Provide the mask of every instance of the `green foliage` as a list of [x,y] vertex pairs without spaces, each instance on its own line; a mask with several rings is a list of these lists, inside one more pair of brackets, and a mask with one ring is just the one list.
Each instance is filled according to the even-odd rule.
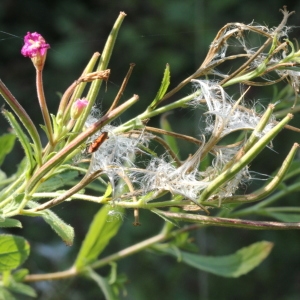
[[[180,152],[176,138],[170,135],[166,135],[165,134],[164,139],[169,146],[172,151],[177,154]],[[173,130],[171,125],[167,118],[167,117],[169,114],[170,113],[166,113],[160,118],[160,122],[161,128],[167,131],[172,132]]]
[[95,281],[95,282],[99,287],[103,293],[105,297],[106,300],[118,300],[120,295],[121,290],[125,291],[125,289],[124,285],[127,280],[126,276],[121,274],[122,275],[117,275],[117,264],[113,263],[112,263],[111,267],[111,271],[108,277],[103,277],[101,276],[90,268],[88,268],[84,275],[89,278]]
[[163,252],[171,255],[177,257],[178,262],[182,262],[187,264],[195,268],[221,276],[227,277],[231,277],[236,278],[249,272],[259,265],[269,254],[273,246],[273,243],[262,241],[253,244],[247,247],[242,248],[235,253],[230,255],[224,256],[205,256],[194,254],[188,253],[172,247],[168,248],[164,247],[158,249]]
[[14,280],[17,282],[19,282],[23,281],[26,275],[28,275],[29,272],[28,269],[19,269],[15,271],[14,271],[12,275]]
[[95,261],[108,244],[111,238],[113,238],[117,233],[122,223],[122,218],[118,217],[110,218],[110,212],[117,213],[122,213],[124,209],[118,208],[113,208],[109,205],[104,205],[98,212],[94,217],[84,241],[81,247],[78,255],[75,262],[75,267],[79,270],[83,268],[91,263]]
[[15,133],[24,150],[25,154],[25,156],[29,164],[28,167],[28,172],[34,168],[35,164],[34,158],[33,155],[33,149],[26,134],[24,132],[12,113],[7,111],[3,111],[4,116],[5,116],[11,125],[14,130]]
[[17,227],[22,228],[22,225],[20,221],[15,219],[8,218],[2,219],[0,217],[0,227],[4,228],[7,227]]
[[[239,191],[252,176],[248,170],[256,162],[255,158],[265,150],[292,117],[288,113],[294,96],[294,92],[280,92],[270,103],[282,100],[280,105],[270,105],[265,114],[255,106],[248,105],[248,93],[237,96],[243,86],[266,86],[287,79],[296,92],[299,84],[298,76],[300,52],[294,52],[294,45],[275,36],[285,36],[288,29],[284,26],[290,14],[284,9],[283,25],[275,29],[253,24],[231,23],[222,27],[214,40],[205,42],[205,47],[200,47],[200,40],[209,39],[209,32],[197,39],[197,58],[211,44],[208,54],[199,68],[199,62],[189,52],[186,57],[182,53],[192,48],[188,36],[175,47],[158,49],[158,44],[175,40],[171,34],[163,34],[158,43],[152,48],[138,40],[132,43],[143,29],[153,30],[153,15],[165,16],[160,19],[165,28],[184,32],[192,26],[192,19],[185,21],[184,15],[192,11],[188,2],[175,1],[171,3],[152,3],[148,8],[155,10],[148,19],[141,17],[141,29],[129,24],[119,37],[121,52],[114,55],[120,58],[109,62],[119,29],[125,16],[122,12],[113,27],[100,57],[95,53],[80,77],[71,68],[79,52],[85,53],[86,47],[73,47],[69,45],[58,46],[62,52],[66,49],[65,58],[59,58],[58,50],[48,55],[50,63],[68,64],[66,71],[60,70],[60,77],[74,83],[60,96],[61,102],[54,108],[55,101],[48,102],[51,111],[58,111],[57,115],[49,114],[43,90],[41,73],[37,72],[38,99],[45,124],[40,125],[44,132],[40,132],[20,104],[28,98],[20,87],[20,103],[16,100],[0,80],[1,95],[19,119],[9,112],[4,112],[25,152],[25,156],[16,174],[8,178],[1,171],[0,216],[0,228],[25,226],[24,235],[28,234],[26,217],[41,217],[68,246],[74,242],[74,229],[49,209],[60,204],[73,207],[69,211],[76,226],[86,226],[86,206],[82,205],[77,212],[74,199],[94,202],[96,210],[103,205],[92,221],[73,266],[69,270],[46,274],[31,274],[25,269],[10,272],[26,259],[26,244],[4,250],[3,255],[4,268],[0,292],[5,299],[14,299],[12,292],[34,297],[36,292],[22,282],[84,276],[95,281],[107,299],[117,300],[127,281],[126,276],[118,274],[115,261],[144,250],[153,248],[162,253],[177,257],[179,261],[195,268],[225,277],[238,277],[249,272],[268,256],[273,244],[268,242],[255,243],[238,251],[234,254],[220,257],[199,256],[190,234],[193,229],[201,230],[203,226],[240,227],[247,229],[300,229],[299,208],[290,206],[268,207],[279,199],[299,190],[299,166],[296,161],[291,172],[287,173],[298,147],[294,145],[279,169],[267,183],[254,191]],[[143,75],[132,85],[142,100],[140,105],[128,110],[139,99],[136,95],[120,105],[121,95],[131,94],[125,87],[129,78],[125,78],[119,92],[112,96],[108,65],[113,74],[122,73],[122,67],[133,52],[142,62]],[[127,239],[119,239],[116,253],[101,257],[122,225],[124,209],[134,212],[134,225],[144,224],[141,230],[125,225]],[[151,54],[151,65],[160,67],[168,61],[161,84],[154,101],[148,101],[157,85],[157,71],[153,79],[145,61],[146,53]],[[60,16],[56,23],[66,36],[68,30],[76,41],[88,37],[75,30],[76,25]],[[88,106],[76,120],[70,119],[70,108],[79,97],[88,97]],[[15,142],[11,137],[0,141],[0,150],[0,165]],[[67,2],[78,15],[86,16],[87,10],[84,4]],[[149,280],[140,260],[136,267],[135,278]],[[164,225],[160,233],[155,234],[157,216],[153,214],[145,215],[142,210],[153,212],[163,219]],[[251,214],[279,220],[280,222],[240,219]],[[180,71],[179,77],[171,75],[176,87],[170,90],[170,64],[175,75],[181,67],[193,67]],[[112,269],[108,277],[100,276],[95,270],[110,265]],[[194,29],[198,38],[204,18],[197,18]],[[116,126],[112,122],[123,114],[130,121]],[[161,116],[161,129],[146,126],[148,122],[156,123],[156,116]],[[194,81],[195,92],[187,96],[184,86]],[[109,138],[97,146],[97,135],[106,132]],[[259,48],[250,38],[255,34],[259,43],[266,38],[265,47]],[[56,90],[61,90],[56,74],[51,76]],[[160,293],[179,289],[173,282]],[[194,147],[198,149],[184,161],[180,160]],[[259,202],[239,210],[239,203]],[[186,109],[193,107],[192,117],[184,118]],[[103,98],[100,111],[96,108],[95,101]],[[107,82],[107,91],[100,90],[103,79]],[[280,123],[273,118],[274,112],[285,121]],[[130,51],[124,47],[124,41],[130,41]],[[90,143],[95,145],[95,151],[88,151]],[[18,215],[22,216],[22,222],[11,218]],[[60,215],[69,214],[62,209],[56,211]],[[61,269],[61,262],[55,257],[54,261]],[[49,143],[42,147],[45,138],[44,131]],[[187,223],[180,229],[177,221]],[[156,280],[154,267],[150,276]],[[183,80],[181,74],[192,74]],[[151,237],[140,241],[140,235]],[[236,89],[223,89],[234,84]],[[300,105],[295,105],[294,112],[300,110]],[[138,3],[129,3],[132,10]],[[214,27],[219,22],[214,15]],[[240,131],[238,138],[234,138],[236,131]],[[10,236],[10,242],[19,238]],[[158,279],[151,288],[160,284]],[[174,111],[169,120],[165,117]],[[220,234],[216,239],[221,240],[224,236]],[[238,1],[228,1],[234,6]],[[132,241],[136,235],[139,242]],[[240,66],[240,57],[245,61]],[[293,50],[287,53],[287,46]],[[225,70],[228,63],[231,70]],[[145,112],[139,112],[142,105]],[[101,26],[93,26],[103,31]],[[64,265],[69,264],[66,257]]]
[[155,108],[159,103],[162,99],[166,92],[170,84],[170,69],[169,64],[167,64],[165,69],[163,77],[160,88],[159,89],[155,98],[150,105],[149,108],[151,110],[155,109]]
[[[300,213],[296,214],[297,213],[288,213],[278,212],[272,211],[271,207],[270,209],[260,210],[257,211],[257,214],[264,215],[272,218],[277,220],[281,222],[300,222]],[[281,209],[284,210],[284,209],[285,208]]]
[[31,297],[37,297],[37,294],[33,288],[28,285],[23,284],[23,283],[11,281],[9,286],[7,287],[9,291],[23,295]]
[[103,293],[105,297],[106,300],[117,300],[119,299],[117,295],[114,292],[112,287],[109,283],[109,280],[101,276],[91,269],[89,267],[88,271],[85,272],[85,275],[89,277],[91,279],[95,281]]
[[17,300],[8,290],[3,287],[0,286],[0,299],[11,300]]
[[50,178],[41,184],[38,189],[38,192],[44,192],[51,191],[55,190],[56,191],[61,188],[64,187],[78,176],[78,171],[66,170],[61,170],[63,171]]
[[20,269],[15,272],[12,275],[11,272],[3,272],[3,282],[4,284],[3,289],[1,289],[0,293],[6,294],[8,298],[1,298],[1,296],[0,295],[0,299],[10,299],[9,296],[13,299],[15,299],[13,295],[15,293],[31,297],[36,297],[37,295],[36,291],[31,287],[21,282],[28,273],[28,270],[24,269]]
[[12,150],[13,147],[15,143],[16,137],[14,134],[10,133],[6,134],[2,134],[4,135],[0,136],[0,166],[1,166],[7,154],[9,154]]
[[[45,209],[40,214],[40,216],[44,219],[46,223],[48,223],[51,227],[65,243],[66,245],[70,246],[73,244],[74,236],[74,231],[73,227],[67,224],[53,212],[51,210]],[[27,203],[27,205],[32,208],[38,207],[38,204],[31,201]]]
[[0,272],[12,270],[18,267],[28,258],[30,250],[30,246],[28,242],[23,238],[18,236],[8,235],[0,235]]

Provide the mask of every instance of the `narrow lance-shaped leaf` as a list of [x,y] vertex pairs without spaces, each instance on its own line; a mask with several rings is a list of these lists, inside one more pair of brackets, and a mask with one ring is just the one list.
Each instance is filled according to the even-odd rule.
[[[74,231],[73,227],[67,224],[56,215],[55,213],[48,209],[46,209],[42,211],[42,215],[41,216],[45,221],[45,222],[49,224],[54,231],[59,235],[66,244],[66,245],[70,246],[73,244],[74,236]],[[32,201],[31,201],[27,204],[30,208],[34,208],[40,205],[36,203]]]
[[29,168],[28,172],[34,168],[35,164],[36,164],[34,160],[33,155],[32,147],[27,136],[24,132],[12,113],[9,112],[5,110],[1,111],[5,117],[6,117],[10,124],[13,128],[15,133],[19,140],[24,150],[27,160],[28,160]]
[[148,108],[149,110],[153,110],[158,104],[165,94],[169,86],[170,82],[170,69],[169,64],[167,64],[165,69],[161,85],[154,100],[152,102]]
[[58,190],[62,187],[71,182],[74,178],[78,177],[78,172],[76,171],[68,170],[70,171],[65,171],[54,176],[45,181],[38,187],[37,192],[57,191]]
[[18,282],[14,282],[12,281],[8,287],[8,291],[9,290],[12,292],[24,295],[31,297],[35,297],[37,296],[36,292],[33,288],[28,285]]
[[235,278],[248,273],[260,264],[269,254],[273,246],[273,243],[262,241],[253,244],[247,247],[242,248],[233,254],[224,256],[205,256],[183,252],[178,249],[170,248],[166,248],[158,249],[173,256],[178,257],[179,261],[187,264],[195,268],[221,276],[228,277],[233,277]]
[[117,217],[111,218],[111,210],[114,214],[123,212],[123,209],[117,207],[113,208],[109,205],[104,205],[95,216],[80,250],[75,263],[75,268],[80,269],[94,261],[95,261],[100,254],[105,248],[109,242],[111,238],[115,236],[118,231],[120,226],[122,222],[122,218]]
[[300,222],[300,213],[285,213],[280,211],[280,210],[275,212],[270,209],[266,208],[268,209],[262,209],[255,212],[257,214],[266,216],[271,217],[278,220],[282,222]]

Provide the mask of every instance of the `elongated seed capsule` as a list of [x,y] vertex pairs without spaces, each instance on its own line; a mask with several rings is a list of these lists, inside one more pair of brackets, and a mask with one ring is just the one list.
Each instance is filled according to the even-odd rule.
[[102,143],[107,139],[108,139],[108,132],[102,132],[100,136],[95,139],[90,145],[87,151],[90,154],[98,150]]

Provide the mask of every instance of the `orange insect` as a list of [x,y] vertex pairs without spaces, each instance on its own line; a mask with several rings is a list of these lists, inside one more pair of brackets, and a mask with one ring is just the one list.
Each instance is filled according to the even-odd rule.
[[91,154],[92,153],[98,150],[102,143],[107,139],[108,139],[108,132],[103,132],[100,136],[95,139],[90,145],[87,151],[87,153]]

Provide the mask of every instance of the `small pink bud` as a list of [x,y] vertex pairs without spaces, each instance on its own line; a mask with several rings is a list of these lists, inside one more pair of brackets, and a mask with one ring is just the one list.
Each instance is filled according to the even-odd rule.
[[73,104],[71,110],[71,118],[74,120],[78,119],[85,108],[88,104],[88,100],[85,98],[81,98],[83,99],[77,99]]
[[39,34],[35,32],[33,33],[28,32],[26,36],[24,38],[24,45],[21,50],[22,55],[26,57],[30,57],[31,58],[34,65],[38,70],[42,70],[45,62],[47,51],[50,47],[50,45],[46,43],[45,39]]

